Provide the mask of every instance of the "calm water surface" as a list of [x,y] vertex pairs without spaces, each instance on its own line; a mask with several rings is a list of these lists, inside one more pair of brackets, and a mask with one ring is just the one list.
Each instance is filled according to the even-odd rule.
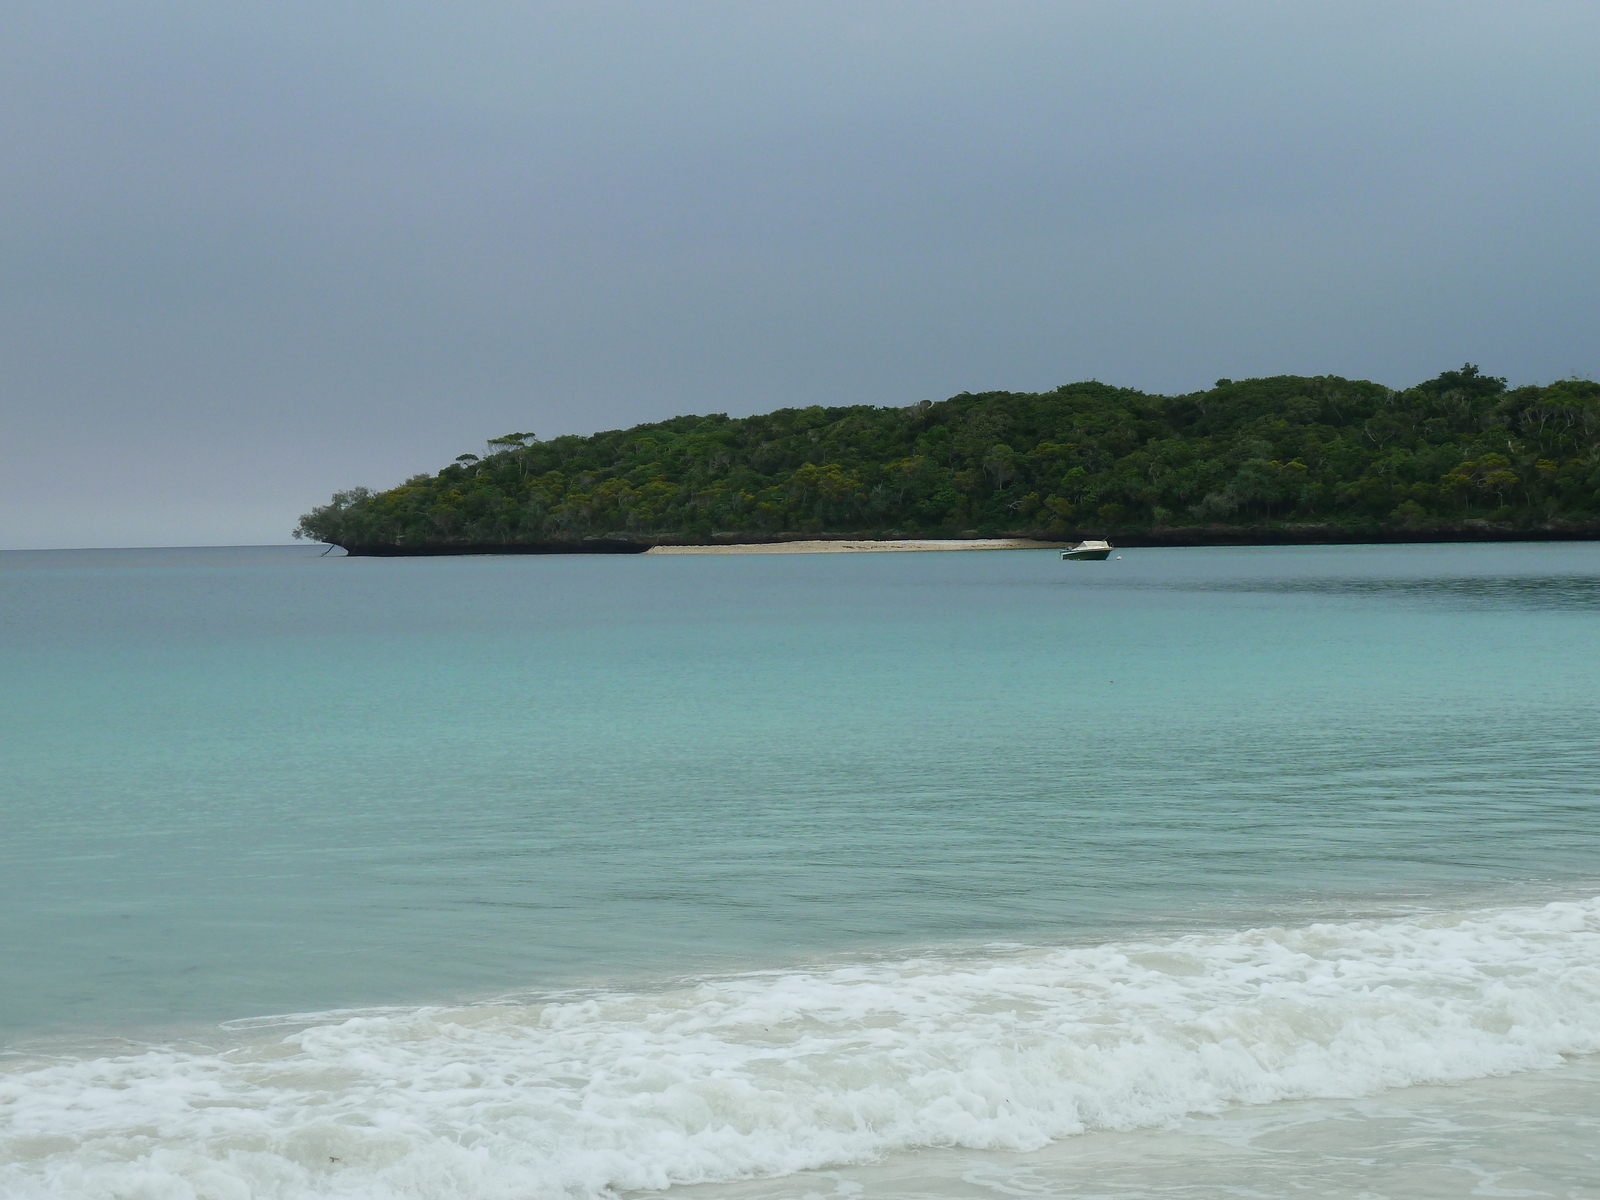
[[0,854],[10,984],[0,997],[9,1030],[132,1025],[366,1004],[420,1002],[522,988],[906,945],[1097,938],[1130,927],[1427,899],[1441,891],[1600,876],[1600,739],[1596,739],[1600,546],[1143,550],[1104,564],[1064,564],[1047,551],[892,555],[342,560],[299,549],[6,554],[0,704],[8,833]]
[[[519,1000],[463,1012],[525,1012],[548,992],[657,998],[655,1011],[704,1013],[682,978],[814,980],[937,959],[943,971],[1042,971],[1039,988],[1089,978],[1074,949],[1199,938],[1230,963],[1252,928],[1367,919],[1404,942],[1430,914],[1585,902],[1600,889],[1599,544],[1131,550],[1104,564],[1061,563],[1052,552],[344,560],[301,548],[0,553],[0,941],[6,957],[0,1032],[18,1051],[91,1055],[105,1036],[151,1039],[272,1026],[266,1015],[394,1006],[360,1021],[411,1021],[412,1006]],[[522,1168],[469,1194],[513,1194],[525,1169],[559,1195],[811,1169],[915,1145],[1029,1145],[927,1125],[872,1147],[766,1148],[659,1177]],[[1581,928],[1561,969],[1600,973]],[[1462,944],[1546,944],[1520,926]],[[605,1029],[641,1032],[654,1017],[606,1010]],[[1344,1091],[1262,1091],[1257,1099],[1366,1094],[1347,1080]],[[331,1194],[311,1176],[274,1194]],[[383,1027],[386,1048],[433,1036]],[[886,1196],[912,1176],[896,1166],[878,1181]],[[797,1108],[772,1128],[829,1120]],[[1442,1078],[1421,1068],[1372,1086]],[[411,1195],[392,1180],[361,1194]],[[1040,1119],[1041,1138],[1073,1131]]]

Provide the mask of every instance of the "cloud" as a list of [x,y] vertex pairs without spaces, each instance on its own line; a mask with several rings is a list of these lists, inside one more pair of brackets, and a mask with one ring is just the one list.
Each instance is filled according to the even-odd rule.
[[337,487],[394,483],[510,427],[580,433],[688,411],[748,412],[794,403],[899,403],[969,389],[1042,387],[1091,376],[1161,391],[1189,390],[1222,375],[1333,371],[1406,384],[1468,357],[1518,381],[1595,371],[1596,44],[1600,18],[1591,5],[963,4],[97,4],[13,4],[0,19],[0,149],[10,166],[0,274],[1,546],[281,540],[299,513]]

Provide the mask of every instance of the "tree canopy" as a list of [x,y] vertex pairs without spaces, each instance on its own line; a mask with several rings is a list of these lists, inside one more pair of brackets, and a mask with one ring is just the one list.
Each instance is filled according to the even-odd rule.
[[338,544],[410,547],[532,544],[611,536],[650,540],[796,534],[1093,536],[1186,527],[1318,525],[1419,530],[1483,521],[1520,525],[1600,521],[1600,383],[1579,379],[1515,388],[1469,364],[1402,391],[1333,376],[1221,380],[1209,391],[1163,397],[1089,380],[1041,393],[987,392],[901,407],[811,406],[746,417],[684,416],[623,430],[539,440],[531,433],[506,434],[441,469],[382,492],[353,488],[303,516],[294,535]]

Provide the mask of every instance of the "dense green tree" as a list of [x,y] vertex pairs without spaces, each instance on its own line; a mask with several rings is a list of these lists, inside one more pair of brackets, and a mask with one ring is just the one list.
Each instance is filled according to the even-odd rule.
[[529,432],[490,439],[483,457],[465,453],[434,475],[419,475],[385,492],[349,489],[304,516],[295,535],[347,545],[416,547],[536,543],[609,536],[694,538],[819,533],[906,535],[1023,532],[1064,536],[1197,526],[1327,525],[1418,530],[1488,520],[1521,524],[1600,521],[1600,383],[1579,379],[1515,388],[1469,364],[1403,391],[1332,376],[1221,380],[1211,390],[1168,398],[1086,381],[1042,393],[983,392],[900,408],[810,406],[737,419],[721,414],[679,417],[630,429],[539,441]]

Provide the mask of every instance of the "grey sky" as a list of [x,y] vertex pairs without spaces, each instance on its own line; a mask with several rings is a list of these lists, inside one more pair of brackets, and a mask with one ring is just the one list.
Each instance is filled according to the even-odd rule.
[[346,485],[388,486],[509,430],[588,432],[686,412],[745,413],[811,402],[895,404],[988,388],[1038,389],[1089,376],[1157,391],[1189,391],[1222,376],[1336,372],[1404,386],[1468,359],[1521,383],[1600,371],[1600,5],[1584,3],[788,3],[137,3],[11,0],[0,11],[0,415],[0,547],[284,541],[298,514]]

